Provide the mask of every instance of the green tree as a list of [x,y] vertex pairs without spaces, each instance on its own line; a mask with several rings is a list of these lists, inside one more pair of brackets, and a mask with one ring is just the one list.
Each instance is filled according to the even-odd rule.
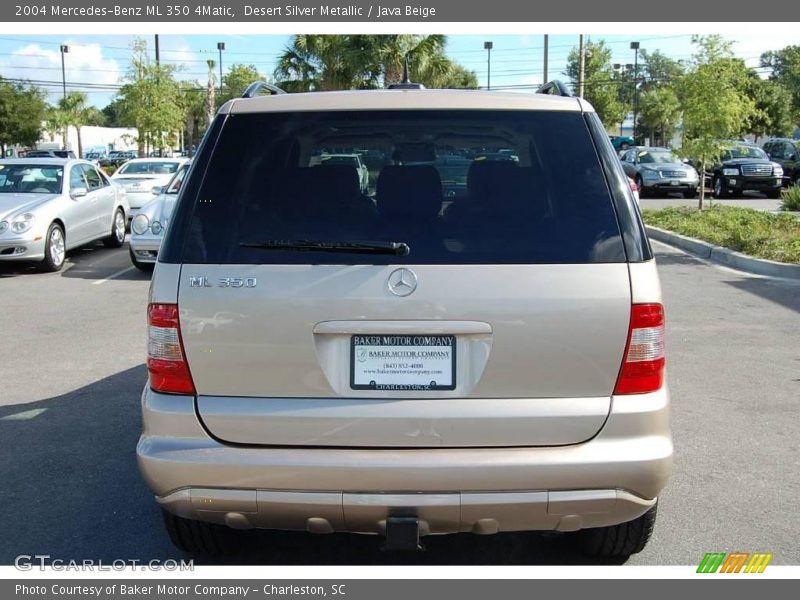
[[[592,104],[604,125],[608,128],[618,125],[624,117],[625,109],[620,101],[618,81],[611,63],[611,51],[606,46],[603,40],[596,42],[589,41],[585,45],[584,98]],[[565,74],[569,77],[575,90],[579,88],[579,73],[580,57],[578,48],[573,48],[568,56]]]
[[376,88],[380,68],[371,52],[372,48],[367,36],[331,35],[319,35],[302,34],[294,35],[278,60],[274,75],[280,86],[288,91],[317,91]]
[[777,51],[770,51],[762,54],[760,61],[762,66],[772,69],[770,79],[781,84],[788,90],[792,97],[792,111],[795,124],[800,123],[800,45],[791,45]]
[[109,127],[133,127],[134,124],[126,120],[122,104],[123,102],[121,98],[116,98],[107,105],[101,111],[105,119],[105,125]]
[[[684,129],[682,153],[698,159],[701,176],[705,171],[706,165],[718,159],[724,147],[723,140],[735,137],[745,130],[755,109],[754,103],[743,91],[741,65],[733,57],[730,43],[723,41],[719,35],[694,36],[692,41],[698,48],[692,65],[682,80],[679,89]],[[702,210],[704,202],[704,186],[700,186],[698,209]]]
[[17,145],[32,146],[41,139],[43,129],[43,123],[46,119],[46,105],[43,92],[35,87],[19,83],[8,82],[0,78],[0,148],[4,154],[7,146]]
[[195,148],[201,137],[206,127],[205,94],[201,86],[198,82],[183,82],[180,86],[180,102],[184,115],[184,122],[183,126],[184,134],[184,147],[191,151]]
[[646,131],[663,145],[667,145],[674,135],[681,116],[680,102],[673,86],[669,85],[656,86],[641,93],[639,108],[640,112],[640,123],[642,130]]
[[475,88],[479,86],[475,73],[449,59],[445,54],[446,37],[441,35],[300,35],[294,36],[279,60],[274,75],[280,86],[289,91],[304,91],[377,88],[402,81],[406,60],[409,65],[409,76],[411,80],[431,88],[464,87]]
[[644,89],[650,89],[656,85],[673,84],[684,74],[685,66],[681,61],[672,59],[657,50],[650,52],[643,48],[640,52],[640,59],[642,60],[641,73]]
[[120,120],[129,123],[138,129],[138,142],[140,155],[144,154],[148,148],[163,149],[174,139],[174,135],[183,125],[184,115],[180,100],[180,89],[174,77],[175,69],[174,65],[157,64],[150,61],[146,51],[146,45],[141,39],[133,43],[133,56],[130,69],[118,94]]
[[239,97],[244,93],[248,86],[257,81],[263,81],[266,79],[257,69],[254,65],[234,64],[230,68],[222,77],[222,82],[218,97],[218,103],[220,106],[231,99]]
[[749,132],[755,136],[756,141],[763,136],[787,136],[794,130],[794,120],[792,116],[792,100],[790,92],[776,80],[763,80],[752,70],[746,86],[748,96],[754,101],[755,110],[750,122]]
[[[61,113],[59,120],[66,132],[70,126],[76,128],[78,145],[77,152],[79,158],[83,156],[82,138],[81,131],[82,126],[86,124],[90,116],[90,111],[87,105],[87,95],[81,92],[71,91],[66,96],[59,99],[57,108],[56,110]],[[63,138],[66,142],[67,137]]]

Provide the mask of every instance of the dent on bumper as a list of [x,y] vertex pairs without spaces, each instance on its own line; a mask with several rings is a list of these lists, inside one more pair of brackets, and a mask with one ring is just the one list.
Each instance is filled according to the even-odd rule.
[[256,527],[305,530],[321,533],[333,531],[381,532],[389,515],[415,513],[423,523],[421,533],[475,532],[482,533],[517,530],[569,530],[610,525],[634,519],[650,508],[669,477],[673,451],[668,422],[668,390],[647,395],[615,397],[609,419],[596,438],[578,445],[555,447],[451,449],[331,449],[251,447],[224,445],[209,437],[195,416],[193,397],[160,395],[146,388],[142,400],[145,429],[137,447],[137,458],[142,475],[164,508],[184,517],[227,524],[237,528]]

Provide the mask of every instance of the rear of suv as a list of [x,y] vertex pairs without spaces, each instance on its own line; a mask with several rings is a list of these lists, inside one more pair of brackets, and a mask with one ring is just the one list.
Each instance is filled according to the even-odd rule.
[[[629,184],[597,115],[586,101],[566,95],[398,89],[245,97],[225,104],[209,129],[183,186],[155,269],[149,300],[148,382],[142,397],[144,429],[137,448],[140,470],[155,495],[173,543],[189,553],[219,554],[237,546],[232,530],[257,528],[384,535],[388,548],[416,548],[420,536],[463,532],[544,531],[570,532],[589,555],[623,557],[642,550],[653,530],[658,495],[670,474],[672,453],[664,359],[664,314],[655,263]],[[370,152],[387,158],[374,166],[365,191],[353,166],[311,166],[313,157],[333,149],[338,153]],[[443,156],[462,156],[464,187],[447,186],[437,168]],[[517,161],[479,160],[480,154],[512,151]]]

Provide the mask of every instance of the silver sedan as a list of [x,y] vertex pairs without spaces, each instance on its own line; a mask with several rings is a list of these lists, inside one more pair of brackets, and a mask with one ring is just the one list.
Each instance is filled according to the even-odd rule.
[[107,247],[121,247],[125,240],[125,232],[129,208],[125,191],[111,182],[108,177],[88,161],[52,158],[0,159],[0,261],[38,261],[43,271],[58,271],[64,266],[66,251],[101,239]]
[[134,266],[143,271],[152,271],[154,267],[164,234],[172,214],[181,185],[189,168],[190,163],[183,163],[166,186],[153,188],[152,192],[158,195],[139,209],[131,224],[130,257]]

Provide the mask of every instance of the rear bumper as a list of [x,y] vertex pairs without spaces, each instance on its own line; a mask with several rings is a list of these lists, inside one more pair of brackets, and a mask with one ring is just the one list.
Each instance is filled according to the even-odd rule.
[[143,395],[144,432],[136,449],[140,471],[164,509],[187,518],[216,522],[239,528],[255,527],[308,530],[313,532],[342,531],[381,533],[388,515],[418,515],[422,533],[469,531],[480,533],[519,530],[571,530],[617,524],[636,518],[650,508],[669,477],[673,451],[668,422],[668,393],[666,388],[656,393],[615,398],[608,421],[598,435],[585,443],[558,447],[395,450],[391,449],[324,449],[229,446],[209,437],[195,415],[193,397],[160,395],[146,388]]

